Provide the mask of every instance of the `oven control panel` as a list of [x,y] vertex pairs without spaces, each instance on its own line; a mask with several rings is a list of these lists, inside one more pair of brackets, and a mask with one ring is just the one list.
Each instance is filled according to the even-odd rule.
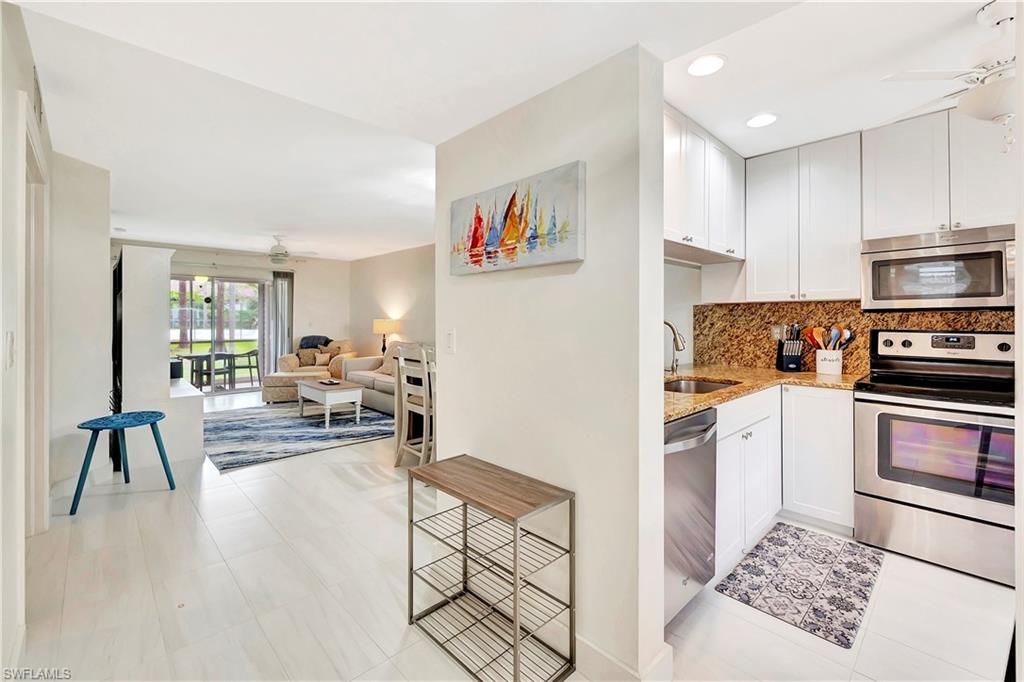
[[958,359],[980,361],[991,361],[1012,362],[1014,342],[1013,333],[972,333],[917,331],[878,331],[873,350],[878,356],[931,359]]

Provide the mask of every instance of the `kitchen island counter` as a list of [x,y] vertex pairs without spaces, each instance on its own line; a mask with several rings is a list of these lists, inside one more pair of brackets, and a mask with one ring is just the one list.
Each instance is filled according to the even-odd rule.
[[733,383],[735,384],[709,393],[699,394],[664,392],[664,422],[669,422],[757,391],[777,385],[792,385],[851,390],[860,376],[848,374],[838,375],[819,374],[814,372],[783,372],[772,369],[699,364],[695,365],[682,365],[673,373],[664,373],[665,382],[683,380]]

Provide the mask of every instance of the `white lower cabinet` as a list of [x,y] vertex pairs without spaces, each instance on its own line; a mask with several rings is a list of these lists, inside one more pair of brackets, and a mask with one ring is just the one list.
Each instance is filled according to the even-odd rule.
[[794,513],[846,527],[853,527],[854,489],[853,395],[851,391],[801,386],[783,386],[782,396],[783,508]]
[[727,571],[738,562],[744,552],[752,548],[769,528],[772,520],[781,507],[781,478],[782,474],[780,429],[781,409],[779,387],[769,389],[725,403],[717,408],[719,429],[716,478],[716,573]]

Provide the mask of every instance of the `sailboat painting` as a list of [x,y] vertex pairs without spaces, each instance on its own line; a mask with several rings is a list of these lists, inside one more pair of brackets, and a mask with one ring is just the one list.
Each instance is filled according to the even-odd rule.
[[451,236],[450,271],[452,275],[459,275],[578,261],[584,259],[585,231],[585,164],[581,161],[576,161],[523,179],[456,200],[451,204]]

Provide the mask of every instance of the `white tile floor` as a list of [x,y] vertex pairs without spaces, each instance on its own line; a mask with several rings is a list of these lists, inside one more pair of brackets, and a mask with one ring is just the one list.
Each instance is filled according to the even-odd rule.
[[[67,517],[70,498],[55,499],[53,529],[28,541],[28,634],[24,666],[70,666],[75,680],[104,679],[263,679],[340,680],[467,679],[457,666],[405,622],[406,472],[392,468],[394,441],[389,439],[306,455],[221,475],[209,462],[180,462],[173,465],[179,489],[168,492],[159,466],[133,466],[131,485],[115,482],[88,488],[76,517]],[[418,492],[420,505],[434,504],[431,491]]]
[[707,588],[666,627],[666,639],[674,648],[674,677],[678,680],[903,680],[1002,680],[1010,645],[1014,616],[1013,591],[1008,588],[888,552],[853,647],[844,649]]

